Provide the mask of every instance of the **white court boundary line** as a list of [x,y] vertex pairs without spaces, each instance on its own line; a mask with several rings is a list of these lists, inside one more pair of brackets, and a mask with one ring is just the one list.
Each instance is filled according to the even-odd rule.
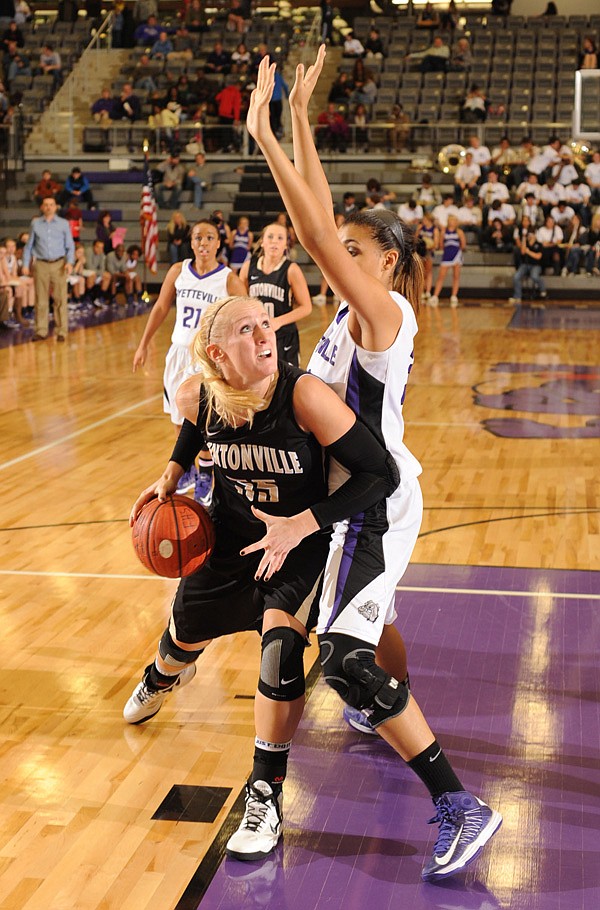
[[[430,587],[426,586],[404,586],[398,585],[395,590],[402,592],[452,594],[505,597],[550,597],[574,600],[583,600],[600,601],[600,594],[582,594],[551,591],[536,591],[514,590]],[[56,571],[14,570],[0,570],[0,576],[23,576],[81,578],[94,578],[112,580],[132,580],[177,581],[177,579],[171,579],[155,575],[65,572]]]
[[145,405],[162,397],[161,395],[155,395],[151,397],[138,402],[113,414],[69,434],[61,437],[45,445],[26,453],[6,462],[0,464],[0,471],[20,463],[28,459],[41,454],[72,439],[76,438],[113,420],[123,416],[133,410]]

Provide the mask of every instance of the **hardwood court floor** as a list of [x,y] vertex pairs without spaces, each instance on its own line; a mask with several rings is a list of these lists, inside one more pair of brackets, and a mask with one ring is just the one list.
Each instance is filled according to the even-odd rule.
[[[213,645],[200,662],[197,680],[169,700],[156,719],[139,728],[123,724],[121,710],[164,627],[175,582],[152,577],[136,562],[126,520],[133,498],[161,472],[174,438],[161,404],[162,370],[171,330],[163,325],[143,373],[132,375],[131,362],[145,316],[73,332],[65,346],[51,341],[0,350],[0,458],[2,635],[0,641],[0,716],[2,723],[0,806],[0,910],[173,910],[236,800],[252,762],[252,700],[258,664],[259,636],[245,635]],[[405,408],[407,444],[423,464],[424,522],[412,563],[445,566],[598,570],[600,566],[597,457],[600,377],[597,329],[509,328],[512,313],[503,306],[422,312]],[[333,313],[330,307],[315,311],[302,328],[303,351],[309,352]],[[187,788],[204,787],[201,805],[172,807],[186,798]],[[162,820],[151,818],[162,805]]]

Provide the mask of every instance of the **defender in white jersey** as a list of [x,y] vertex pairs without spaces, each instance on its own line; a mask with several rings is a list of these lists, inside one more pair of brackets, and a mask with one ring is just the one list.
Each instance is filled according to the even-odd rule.
[[[336,526],[329,553],[318,630],[324,679],[352,709],[370,712],[372,725],[426,785],[434,802],[439,831],[432,858],[423,867],[422,878],[430,882],[457,873],[470,863],[501,824],[501,816],[463,787],[434,736],[402,676],[389,671],[380,655],[383,621],[393,608],[391,596],[416,540],[422,508],[417,476],[421,468],[402,442],[401,406],[412,359],[412,344],[417,324],[407,300],[418,306],[423,288],[423,267],[412,230],[389,210],[372,210],[351,215],[337,231],[329,187],[314,145],[307,107],[323,65],[326,49],[322,44],[314,64],[305,72],[302,63],[297,67],[295,84],[289,98],[292,122],[294,165],[281,147],[270,126],[269,107],[276,69],[267,56],[261,62],[247,117],[247,128],[263,152],[299,240],[335,293],[344,303],[309,363],[367,423],[372,432],[391,449],[400,470],[400,488],[380,505],[367,509]],[[249,856],[256,842],[267,839],[262,817],[255,804],[240,826]],[[396,534],[402,554],[397,563],[394,548],[385,544]],[[278,545],[276,529],[269,527],[274,547]],[[261,802],[274,800],[269,787]],[[280,744],[270,742],[269,748],[276,751]]]
[[[245,289],[238,276],[217,260],[220,242],[219,229],[211,221],[201,220],[192,226],[190,238],[194,257],[175,264],[169,269],[150,315],[133,360],[133,372],[146,362],[150,341],[164,321],[175,302],[176,314],[170,349],[166,356],[163,387],[163,404],[165,413],[170,414],[177,435],[183,423],[183,417],[176,405],[176,391],[191,367],[190,345],[198,330],[203,312],[209,304],[222,297],[243,294]],[[200,470],[198,476],[193,465],[181,480],[177,492],[186,492],[196,486],[196,498],[204,505],[209,505],[212,488],[212,463],[208,451],[202,451],[199,456]]]

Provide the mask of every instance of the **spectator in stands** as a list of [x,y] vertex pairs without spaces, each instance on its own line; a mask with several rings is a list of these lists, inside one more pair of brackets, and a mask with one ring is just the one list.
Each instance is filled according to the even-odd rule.
[[512,186],[518,186],[527,179],[528,174],[534,172],[529,170],[529,163],[539,152],[539,148],[534,145],[530,136],[524,136],[520,143],[518,150],[516,150],[517,158],[517,162],[512,172],[511,179]]
[[110,88],[106,86],[102,88],[101,95],[91,106],[91,111],[93,118],[96,123],[107,125],[112,121],[115,104]]
[[417,29],[428,29],[432,33],[439,27],[440,23],[439,17],[437,13],[430,2],[427,2],[418,15],[416,25]]
[[73,198],[78,202],[84,201],[87,205],[88,210],[93,210],[97,209],[89,181],[82,172],[80,166],[74,166],[71,171],[65,182],[64,188],[58,198],[59,205],[65,205]]
[[13,316],[22,327],[28,327],[30,323],[23,311],[33,312],[35,301],[34,278],[21,275],[16,243],[14,239],[9,238],[5,240],[6,252],[5,264],[8,271],[8,277],[14,294],[13,309]]
[[457,205],[461,203],[468,194],[477,195],[477,186],[481,173],[481,168],[474,160],[472,151],[466,152],[464,160],[458,165],[454,175],[454,198]]
[[191,253],[190,242],[190,227],[185,217],[182,212],[177,210],[173,212],[167,226],[167,244],[169,259],[171,265],[190,257]]
[[587,276],[596,275],[600,275],[600,211],[594,214],[587,238],[588,248],[585,254],[585,268]]
[[487,180],[479,188],[478,196],[482,205],[488,207],[497,199],[504,201],[508,201],[509,197],[509,191],[505,184],[500,182],[497,171],[491,169],[487,176]]
[[227,22],[226,26],[228,31],[238,32],[240,34],[244,34],[248,27],[248,23],[251,17],[251,0],[229,0],[230,4],[227,14]]
[[125,286],[126,300],[127,304],[139,303],[142,290],[142,279],[138,270],[140,265],[141,249],[138,245],[134,244],[127,248],[127,256],[125,265],[126,275]]
[[419,62],[420,66],[421,72],[425,73],[430,72],[445,72],[448,68],[450,56],[450,49],[441,36],[434,36],[431,46],[420,52],[413,52],[408,54],[405,59],[409,62]]
[[144,53],[139,59],[131,75],[131,80],[133,84],[133,88],[151,93],[157,92],[158,88],[156,81],[153,77],[153,73],[151,61],[149,54]]
[[333,21],[335,13],[331,0],[320,0],[321,12],[321,43],[331,42],[333,33]]
[[185,178],[184,185],[184,189],[192,189],[193,193],[193,205],[199,209],[202,207],[203,197],[203,191],[207,185],[202,173],[206,163],[205,155],[202,151],[195,153],[193,165],[188,170]]
[[511,227],[506,225],[498,218],[494,218],[482,232],[481,239],[481,246],[482,250],[490,252],[511,252],[513,247],[512,240],[512,231]]
[[483,122],[487,119],[488,101],[486,94],[480,88],[476,83],[472,83],[462,104],[460,112],[460,118],[462,122],[469,123]]
[[592,36],[585,36],[582,43],[582,51],[579,57],[578,69],[598,69],[598,54],[596,42]]
[[156,171],[162,176],[162,180],[158,184],[156,188],[156,197],[159,207],[164,208],[179,209],[180,195],[186,174],[186,170],[180,159],[180,155],[176,150],[169,154],[167,158],[156,167]]
[[102,242],[105,256],[113,250],[113,237],[116,227],[113,222],[111,212],[106,210],[100,212],[96,224],[96,241]]
[[350,97],[351,104],[360,104],[371,105],[375,103],[378,89],[371,70],[365,67],[364,74],[364,80],[359,88],[355,87]]
[[542,269],[552,269],[555,275],[559,275],[562,267],[562,257],[560,245],[563,241],[564,237],[562,229],[555,223],[553,218],[550,215],[546,217],[544,225],[536,230],[536,238],[542,246]]
[[365,104],[358,103],[351,117],[350,122],[353,128],[352,133],[353,144],[356,150],[367,152],[369,147],[369,132],[368,128],[369,118]]
[[515,193],[518,201],[522,201],[528,193],[533,194],[538,202],[541,197],[542,188],[539,183],[538,176],[535,174],[526,172],[526,179],[517,186]]
[[63,216],[68,222],[75,245],[79,241],[83,224],[83,214],[76,197],[71,197],[63,212]]
[[565,239],[564,256],[563,260],[564,264],[561,271],[561,277],[566,277],[572,274],[578,274],[582,262],[585,254],[585,249],[589,244],[589,232],[587,227],[581,223],[580,219],[575,215],[569,232],[565,232]]
[[480,242],[483,215],[482,210],[476,202],[476,198],[470,195],[465,200],[462,206],[459,207],[457,215],[460,227],[474,235],[477,242]]
[[473,156],[474,162],[479,165],[483,176],[487,177],[491,161],[491,153],[488,147],[482,144],[481,141],[477,135],[472,135],[468,137],[468,150]]
[[27,57],[17,52],[10,62],[8,68],[7,79],[10,86],[14,79],[19,76],[28,77],[32,77],[32,72],[30,63]]
[[370,29],[369,35],[365,43],[366,59],[382,59],[386,56],[383,42],[378,29],[374,28]]
[[51,44],[45,44],[42,48],[40,54],[37,72],[41,74],[52,75],[54,84],[55,88],[62,82],[62,63],[60,55]]
[[269,107],[271,128],[279,140],[283,135],[282,123],[283,103],[283,96],[289,98],[289,88],[283,77],[279,67],[275,70],[274,81],[274,86]]
[[351,214],[358,211],[359,207],[356,203],[356,196],[354,192],[350,191],[347,191],[343,194],[342,203],[334,207],[334,212],[335,216],[341,216],[344,220]]
[[141,46],[151,47],[159,38],[162,28],[159,24],[156,15],[151,14],[147,18],[145,22],[137,26],[134,32],[134,40],[136,45]]
[[161,148],[164,149],[170,145],[173,137],[173,130],[179,125],[180,119],[179,111],[180,109],[179,105],[175,104],[175,111],[170,103],[163,107],[160,102],[156,101],[152,103],[152,113],[148,119],[148,124],[151,129],[155,130],[157,141]]
[[39,207],[42,203],[43,199],[51,197],[56,200],[61,191],[61,185],[53,178],[50,170],[46,169],[42,172],[40,181],[36,187],[33,194],[34,200]]
[[19,28],[15,20],[12,20],[4,31],[0,37],[0,46],[5,52],[7,49],[8,42],[14,42],[17,48],[22,49],[25,45],[25,41],[23,33]]
[[352,93],[352,85],[348,72],[341,71],[331,86],[328,96],[328,101],[338,105],[342,105],[347,106],[350,101],[350,97]]
[[[432,212],[436,206],[441,205],[442,197],[438,188],[434,185],[430,174],[425,173],[422,177],[420,186],[414,191],[411,198],[415,199],[423,208],[425,212]],[[450,196],[451,200],[454,197]]]
[[345,152],[347,147],[350,132],[348,124],[342,111],[333,103],[329,102],[326,109],[318,115],[317,126],[315,132],[316,145],[319,150],[328,149],[334,151]]
[[135,0],[133,11],[133,18],[136,23],[147,21],[148,17],[152,15],[155,19],[158,15],[158,0]]
[[202,0],[192,0],[187,7],[184,21],[190,32],[195,33],[208,31],[208,27],[206,17],[203,6]]
[[504,177],[503,181],[508,185],[513,185],[509,179],[513,174],[513,170],[518,161],[518,153],[511,145],[509,137],[505,135],[500,140],[499,145],[492,148],[490,165],[499,168]]
[[241,120],[242,98],[241,84],[236,82],[224,86],[215,97],[219,122],[224,128],[219,131],[218,144],[222,151],[239,151],[241,140],[239,129]]
[[31,20],[33,17],[31,8],[25,0],[16,0],[15,5],[15,21],[17,25],[21,25]]
[[109,278],[109,282],[111,302],[115,302],[115,298],[119,287],[123,286],[126,293],[132,293],[127,288],[128,277],[127,272],[127,254],[123,243],[119,243],[106,257],[106,268]]
[[413,198],[398,205],[397,212],[398,216],[407,224],[415,226],[422,221],[424,214],[422,206],[417,203]]
[[366,183],[366,201],[375,196],[377,196],[379,201],[383,204],[385,208],[391,208],[397,197],[395,192],[384,187],[377,178],[369,178]]
[[456,5],[455,0],[450,0],[447,9],[440,14],[440,30],[445,31],[449,31],[453,33],[457,26],[458,22],[458,11]]
[[522,222],[524,218],[528,219],[529,224],[535,228],[539,226],[543,223],[545,217],[541,206],[538,202],[533,192],[529,191],[525,193],[523,201],[520,206],[517,214],[519,222]]
[[[491,223],[494,218],[498,218],[504,224],[511,226],[516,222],[516,212],[514,208],[510,203],[503,201],[495,200],[488,210],[487,217],[487,224]],[[484,226],[486,222],[484,219]]]
[[260,42],[253,57],[250,69],[250,72],[253,78],[256,76],[259,66],[263,58],[269,54],[269,50],[267,44]]
[[86,288],[88,293],[93,292],[91,295],[93,306],[100,308],[103,304],[103,296],[101,288],[103,277],[106,271],[106,256],[104,250],[104,245],[101,240],[95,239],[91,248],[86,253],[86,260],[88,272],[91,273],[86,276]]
[[470,72],[472,65],[472,54],[469,42],[467,38],[461,36],[456,43],[451,53],[449,67],[449,72]]
[[548,176],[551,176],[564,187],[576,180],[579,176],[577,170],[574,166],[571,153],[567,152],[566,154],[561,154],[560,161],[552,166]]
[[454,197],[453,193],[448,193],[443,196],[441,203],[434,207],[432,214],[435,225],[439,228],[442,229],[447,226],[448,219],[451,215],[458,217],[459,208],[454,204]]
[[588,163],[584,171],[584,178],[591,191],[590,204],[595,205],[600,204],[600,151],[595,151],[592,156],[592,161]]
[[540,17],[547,17],[556,16],[558,13],[557,7],[553,0],[549,1],[543,13],[540,14]]
[[519,255],[520,263],[513,278],[513,296],[509,298],[509,303],[520,306],[522,301],[522,283],[524,278],[530,278],[535,288],[542,298],[546,298],[547,294],[542,277],[542,260],[543,256],[542,245],[533,231],[529,231],[525,237],[519,244]]
[[157,40],[152,44],[150,52],[150,59],[165,60],[169,54],[173,53],[174,47],[173,43],[169,37],[167,31],[163,29],[159,34]]
[[115,101],[113,112],[113,118],[115,121],[122,120],[126,120],[132,123],[139,119],[141,111],[141,106],[139,98],[134,94],[131,82],[126,82],[123,86],[120,95]]
[[400,152],[409,148],[410,134],[410,119],[404,110],[401,104],[395,103],[392,106],[388,119],[392,126],[388,136],[388,151]]
[[540,199],[545,217],[549,214],[553,206],[557,205],[559,201],[565,198],[565,190],[563,186],[556,181],[554,177],[550,177],[540,188]]
[[570,233],[576,214],[574,209],[563,199],[555,206],[551,210],[550,215],[554,221],[561,229],[566,236],[569,232]]
[[244,65],[250,68],[252,56],[244,42],[240,42],[237,46],[236,50],[231,54],[231,72],[236,73],[240,72],[240,67]]
[[363,57],[365,52],[365,48],[358,38],[357,39],[353,31],[349,31],[345,37],[343,48],[343,57],[350,58]]
[[221,41],[216,41],[211,52],[207,56],[204,66],[204,71],[207,73],[225,75],[229,73],[231,68],[231,55],[225,50]]
[[587,183],[578,176],[570,184],[565,187],[565,201],[572,207],[584,226],[588,227],[591,222],[591,208],[590,204],[591,196],[591,190]]

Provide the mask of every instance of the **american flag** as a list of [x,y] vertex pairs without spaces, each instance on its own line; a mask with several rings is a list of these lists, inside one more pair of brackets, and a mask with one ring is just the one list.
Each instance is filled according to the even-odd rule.
[[156,200],[154,195],[153,182],[148,160],[148,156],[146,152],[144,168],[144,183],[142,188],[140,214],[143,253],[145,263],[152,273],[156,273],[157,267],[158,225]]

